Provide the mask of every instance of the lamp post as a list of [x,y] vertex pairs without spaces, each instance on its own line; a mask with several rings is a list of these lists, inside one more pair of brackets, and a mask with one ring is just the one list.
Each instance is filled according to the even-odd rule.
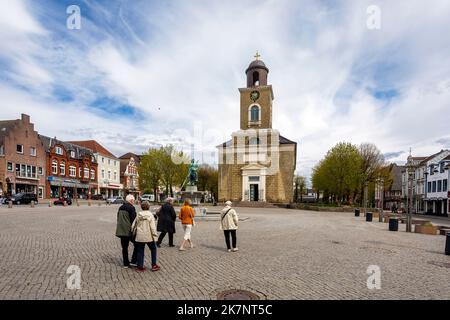
[[409,161],[407,165],[407,213],[407,217],[406,232],[412,232],[412,216],[411,218],[412,210],[412,200],[413,186],[414,166],[412,161]]
[[382,178],[381,177],[378,181],[379,185],[380,199],[380,207],[379,218],[379,222],[383,222],[384,214],[383,210],[384,192],[384,179]]

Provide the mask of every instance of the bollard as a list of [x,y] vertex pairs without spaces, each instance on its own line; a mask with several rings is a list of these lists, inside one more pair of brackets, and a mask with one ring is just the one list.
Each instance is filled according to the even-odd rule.
[[368,222],[372,222],[373,214],[372,212],[367,212],[366,215],[366,221]]
[[11,200],[9,200],[8,203],[8,208],[12,208],[13,205]]
[[35,206],[35,202],[33,201],[35,200],[31,201],[31,208],[34,208]]
[[450,232],[447,232],[446,237],[446,242],[445,253],[446,255],[450,255]]
[[360,209],[355,209],[355,217],[359,217],[360,215]]
[[67,202],[65,199],[63,202],[63,206],[66,207],[67,207]]
[[398,231],[398,219],[396,218],[390,218],[389,221],[389,231]]

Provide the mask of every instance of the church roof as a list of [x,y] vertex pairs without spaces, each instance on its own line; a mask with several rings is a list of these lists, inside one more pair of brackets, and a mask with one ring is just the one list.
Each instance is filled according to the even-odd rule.
[[265,69],[268,73],[269,71],[269,69],[268,69],[263,61],[258,59],[259,60],[256,60],[252,61],[246,70],[246,73],[248,73],[248,71],[255,69]]

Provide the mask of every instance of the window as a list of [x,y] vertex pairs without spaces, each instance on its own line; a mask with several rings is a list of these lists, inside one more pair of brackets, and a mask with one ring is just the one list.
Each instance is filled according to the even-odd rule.
[[250,111],[251,116],[251,120],[252,122],[256,122],[259,121],[259,107],[257,106],[252,106],[251,109],[251,113]]
[[443,181],[442,179],[442,191],[445,192],[447,191],[448,187],[448,179],[444,179]]
[[70,177],[76,177],[76,167],[74,166],[70,166],[69,169],[69,173]]
[[442,190],[442,181],[440,180],[438,181],[437,182],[437,192],[441,192]]
[[23,145],[19,144],[17,144],[16,147],[16,152],[19,153],[23,154]]
[[36,148],[34,147],[30,147],[30,155],[32,156],[36,156]]
[[440,165],[440,173],[444,173],[444,170],[445,164],[443,161]]
[[258,182],[260,180],[259,176],[249,176],[249,182]]
[[110,181],[111,177],[111,171],[108,171],[108,178]]
[[108,159],[108,165],[112,164],[111,163],[110,159]]
[[80,179],[82,176],[82,169],[80,165],[79,170],[79,175],[78,175]]
[[60,163],[60,175],[65,176],[65,163],[64,161]]
[[95,180],[95,170],[93,169],[90,170],[91,176],[91,180]]
[[84,169],[84,178],[87,179],[89,178],[89,169],[90,168],[86,167]]
[[436,181],[433,181],[432,184],[432,192],[436,192]]
[[57,146],[55,148],[55,153],[59,155],[63,155],[63,151],[61,147]]
[[10,172],[14,171],[13,170],[13,163],[12,162],[8,162],[7,165],[7,170]]
[[73,158],[75,158],[75,151],[71,151],[70,153],[70,157]]
[[252,75],[253,75],[253,85],[255,86],[259,86],[259,73],[258,71],[254,71]]
[[102,170],[102,179],[106,178],[105,177],[105,172],[106,171]]
[[38,167],[38,173],[39,175],[43,175],[43,168],[42,167]]
[[0,145],[0,156],[3,156],[4,154],[4,146],[2,145]]
[[114,171],[114,180],[117,180],[117,173],[118,172]]
[[116,161],[114,161],[114,166],[116,166]]
[[251,139],[250,137],[249,144],[250,145],[258,145],[259,143],[259,138],[253,137]]
[[432,191],[431,186],[431,182],[428,182],[427,188],[427,192],[431,192]]
[[55,174],[56,176],[58,168],[58,164],[56,160],[53,160],[52,163],[52,174]]
[[104,163],[104,157],[102,157],[102,163]]

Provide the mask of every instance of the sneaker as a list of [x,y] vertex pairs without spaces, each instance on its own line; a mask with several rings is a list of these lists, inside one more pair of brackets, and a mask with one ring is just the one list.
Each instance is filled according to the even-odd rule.
[[129,267],[130,266],[127,265],[123,266],[124,269],[128,269]]
[[186,249],[182,247],[181,248],[180,246],[179,251],[186,251]]
[[194,248],[194,245],[195,244],[191,243],[190,248]]
[[137,267],[137,264],[135,263],[130,263],[130,265],[128,266],[133,267]]
[[233,250],[229,249],[226,251],[230,252]]
[[160,270],[160,266],[159,265],[156,265],[152,266],[152,267],[151,271],[154,272]]
[[238,248],[234,248],[233,251],[233,252],[237,252],[239,249]]
[[169,245],[169,247],[175,247],[175,245],[171,244],[173,245]]
[[137,267],[136,271],[139,272],[145,272],[146,271],[146,267]]

